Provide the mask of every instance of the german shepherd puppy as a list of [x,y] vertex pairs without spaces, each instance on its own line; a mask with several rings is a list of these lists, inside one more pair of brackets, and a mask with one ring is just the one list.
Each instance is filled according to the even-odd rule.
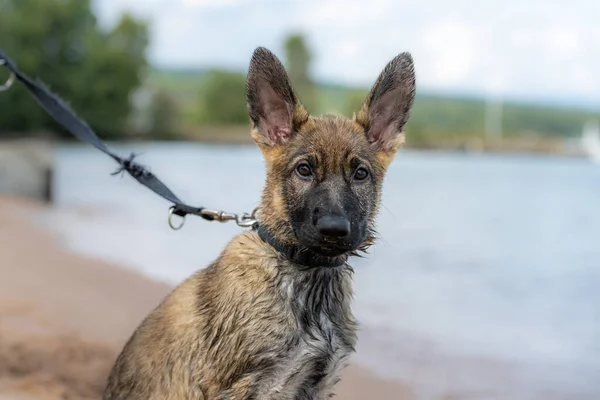
[[261,201],[258,226],[233,238],[215,261],[180,284],[138,327],[121,352],[110,374],[104,396],[105,400],[271,399],[284,400],[327,399],[334,395],[334,387],[355,346],[357,325],[351,311],[353,269],[347,263],[349,257],[367,249],[374,241],[374,225],[385,173],[403,139],[405,126],[415,97],[415,78],[412,57],[407,53],[398,54],[383,70],[361,108],[351,119],[338,116],[311,117],[301,104],[280,61],[267,49],[260,47],[253,52],[246,84],[247,105],[252,127],[251,135],[264,155],[267,177]]

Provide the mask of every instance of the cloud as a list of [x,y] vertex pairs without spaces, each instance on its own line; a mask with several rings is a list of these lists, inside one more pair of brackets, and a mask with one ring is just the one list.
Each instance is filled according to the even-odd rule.
[[600,105],[600,59],[600,25],[595,21],[600,13],[600,3],[593,0],[530,0],[526,2],[514,0],[473,2],[469,0],[444,1],[342,0],[97,0],[95,4],[102,21],[109,23],[126,10],[153,20],[151,58],[156,64],[168,66],[195,66],[222,65],[232,68],[245,69],[255,46],[264,45],[282,55],[282,38],[289,31],[300,31],[306,34],[315,55],[314,74],[320,79],[369,86],[389,60],[402,51],[410,51],[414,56],[420,88],[482,94],[493,92],[512,98],[567,99]]
[[435,60],[435,62],[423,65],[423,74],[430,77],[430,85],[443,87],[460,85],[468,82],[473,67],[476,63],[478,44],[475,30],[463,21],[455,18],[436,21],[425,29],[420,45],[427,57]]

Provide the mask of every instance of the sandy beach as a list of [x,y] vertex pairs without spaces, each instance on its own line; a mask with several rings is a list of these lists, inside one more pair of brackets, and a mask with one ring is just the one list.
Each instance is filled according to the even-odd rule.
[[[99,399],[109,370],[119,350],[140,321],[171,290],[170,286],[109,264],[70,253],[60,246],[59,239],[33,226],[28,220],[28,214],[39,211],[43,206],[19,199],[0,198],[0,400]],[[415,398],[407,387],[397,383],[380,380],[361,367],[353,365],[346,370],[337,390],[338,398],[343,400],[366,399],[395,399],[402,400]]]

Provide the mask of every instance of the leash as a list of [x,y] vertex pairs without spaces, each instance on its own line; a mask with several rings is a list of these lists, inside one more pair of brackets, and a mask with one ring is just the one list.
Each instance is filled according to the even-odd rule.
[[[255,227],[258,223],[256,216],[257,208],[251,213],[238,214],[222,211],[210,210],[203,207],[196,207],[190,206],[181,201],[168,187],[146,168],[134,162],[136,154],[131,153],[129,157],[124,158],[111,151],[84,120],[78,117],[74,111],[56,94],[52,92],[40,81],[35,81],[19,70],[16,64],[0,48],[0,65],[9,68],[10,75],[6,83],[0,86],[0,92],[8,90],[13,84],[17,80],[24,84],[29,93],[33,96],[40,106],[64,128],[77,138],[93,146],[113,159],[119,164],[119,168],[110,175],[118,175],[125,171],[140,183],[173,204],[169,209],[168,218],[169,226],[176,231],[183,227],[186,215],[190,214],[198,216],[208,221],[216,221],[220,222],[233,221],[240,227]],[[181,222],[177,225],[173,221],[173,215],[181,216]]]

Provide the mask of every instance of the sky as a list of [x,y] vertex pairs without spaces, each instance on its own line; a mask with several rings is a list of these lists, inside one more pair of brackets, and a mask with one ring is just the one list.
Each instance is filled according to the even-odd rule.
[[135,0],[96,0],[95,8],[101,23],[108,26],[114,23],[122,12],[128,11],[151,22],[150,61],[157,66],[176,68],[203,68],[217,66],[245,71],[256,46],[266,46],[284,60],[283,41],[286,34],[296,32],[304,33],[314,56],[311,72],[319,81],[355,85],[370,86],[388,61],[400,52],[409,51],[414,57],[418,90],[482,96],[498,96],[505,99],[554,103],[600,108],[600,0],[478,0]]

